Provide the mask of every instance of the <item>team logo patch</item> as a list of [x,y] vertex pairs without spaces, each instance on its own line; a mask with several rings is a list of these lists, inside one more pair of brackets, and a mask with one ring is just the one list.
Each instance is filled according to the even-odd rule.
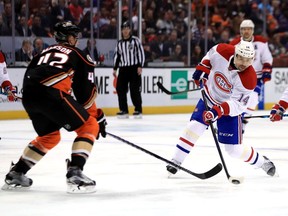
[[91,55],[87,55],[86,57],[88,60],[89,61],[93,63],[94,63],[94,62],[90,56]]
[[231,93],[232,91],[232,87],[233,87],[231,83],[230,84],[228,80],[222,73],[218,72],[215,72],[214,79],[215,82],[217,87],[221,90],[227,93]]

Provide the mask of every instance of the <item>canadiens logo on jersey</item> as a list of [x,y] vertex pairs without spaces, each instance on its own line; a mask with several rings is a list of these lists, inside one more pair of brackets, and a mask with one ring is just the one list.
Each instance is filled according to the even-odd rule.
[[215,82],[217,87],[222,91],[226,92],[227,93],[232,93],[232,88],[233,86],[223,74],[219,72],[215,72],[214,79]]

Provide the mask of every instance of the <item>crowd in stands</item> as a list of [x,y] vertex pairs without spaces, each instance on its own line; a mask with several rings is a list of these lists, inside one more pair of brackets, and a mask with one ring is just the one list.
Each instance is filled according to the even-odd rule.
[[[280,66],[285,62],[287,66],[288,50],[288,1],[282,0],[208,0],[208,29],[205,31],[205,6],[206,0],[193,0],[190,8],[188,8],[188,0],[142,0],[142,4],[143,8],[142,13],[142,41],[146,57],[146,63],[154,61],[183,61],[186,66],[189,61],[191,66],[195,66],[205,53],[205,40],[204,38],[207,34],[208,40],[207,49],[220,42],[229,43],[235,36],[239,34],[239,28],[240,24],[243,19],[251,19],[255,24],[255,34],[261,34],[266,36],[274,59],[275,66]],[[64,20],[70,20],[79,26],[82,30],[82,37],[90,37],[90,0],[29,0],[29,8],[28,21],[26,18],[26,0],[15,0],[15,20],[16,36],[53,37],[53,26],[58,22]],[[117,39],[117,0],[93,0],[93,34],[95,38],[112,39]],[[11,35],[12,19],[12,7],[11,0],[0,0],[0,36],[7,36]],[[133,25],[133,34],[138,35],[138,0],[122,0],[122,21],[128,20],[130,15]],[[187,55],[187,50],[188,32],[190,35],[191,52],[190,59]],[[133,2],[132,13],[129,13],[130,1]],[[191,10],[190,24],[188,22],[188,10]]]

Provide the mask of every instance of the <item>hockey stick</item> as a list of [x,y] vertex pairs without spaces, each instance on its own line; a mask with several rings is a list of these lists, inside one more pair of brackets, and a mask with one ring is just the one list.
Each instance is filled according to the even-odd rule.
[[[248,116],[244,117],[244,119],[257,118],[270,118],[270,115],[258,115],[256,116]],[[288,114],[283,114],[283,117],[288,117]]]
[[214,167],[210,170],[204,173],[195,173],[189,170],[174,163],[152,152],[141,147],[126,140],[120,137],[115,135],[108,132],[105,132],[112,137],[129,145],[150,155],[169,164],[170,164],[175,167],[192,175],[202,180],[207,179],[219,173],[222,169],[222,165],[223,164],[219,163]]
[[[15,100],[22,100],[22,97],[16,96],[17,95],[13,96],[17,99]],[[8,96],[7,95],[6,93],[0,93],[2,95]]]
[[[218,140],[216,136],[215,127],[214,129],[213,122],[211,121],[209,121],[209,125],[211,129],[212,134],[217,148],[220,158],[226,174],[228,181],[234,184],[239,184],[243,182],[244,180],[244,178],[242,177],[234,177],[230,176],[223,156],[221,150]],[[206,110],[208,111],[209,109],[207,102],[207,99],[206,99],[204,90],[201,91],[203,100],[204,101]]]
[[185,93],[189,92],[196,91],[200,90],[200,88],[194,89],[190,89],[182,91],[174,92],[172,92],[165,88],[162,83],[158,82],[157,81],[157,85],[159,88],[160,89],[165,93],[169,95],[171,95]]

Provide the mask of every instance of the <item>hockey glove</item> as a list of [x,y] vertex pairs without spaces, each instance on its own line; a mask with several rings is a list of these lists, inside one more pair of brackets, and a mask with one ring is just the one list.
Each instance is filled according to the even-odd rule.
[[269,72],[264,72],[262,75],[262,79],[263,83],[264,83],[271,80],[271,73]]
[[100,135],[100,133],[103,138],[107,137],[106,136],[106,126],[107,124],[105,115],[102,109],[97,109],[97,117],[96,119],[99,125],[99,131],[96,138],[98,140]]
[[271,80],[271,77],[272,69],[271,65],[266,63],[266,64],[263,65],[262,74],[262,78],[261,78],[263,82],[264,83]]
[[286,104],[287,103],[281,101],[277,104],[274,104],[270,113],[270,119],[272,122],[277,121],[279,121],[283,119],[283,114],[284,114],[286,110],[282,105]]
[[195,72],[193,73],[192,77],[194,81],[197,86],[202,87],[204,86],[208,78],[210,71],[209,69],[201,65],[197,65],[196,68]]
[[203,120],[208,124],[209,122],[213,122],[220,118],[221,118],[223,112],[223,108],[221,106],[217,106],[215,105],[208,111],[204,111],[203,116]]
[[6,94],[8,99],[10,102],[17,101],[17,93],[16,88],[12,85],[10,81],[4,81],[2,84],[3,90],[4,88],[4,93]]

